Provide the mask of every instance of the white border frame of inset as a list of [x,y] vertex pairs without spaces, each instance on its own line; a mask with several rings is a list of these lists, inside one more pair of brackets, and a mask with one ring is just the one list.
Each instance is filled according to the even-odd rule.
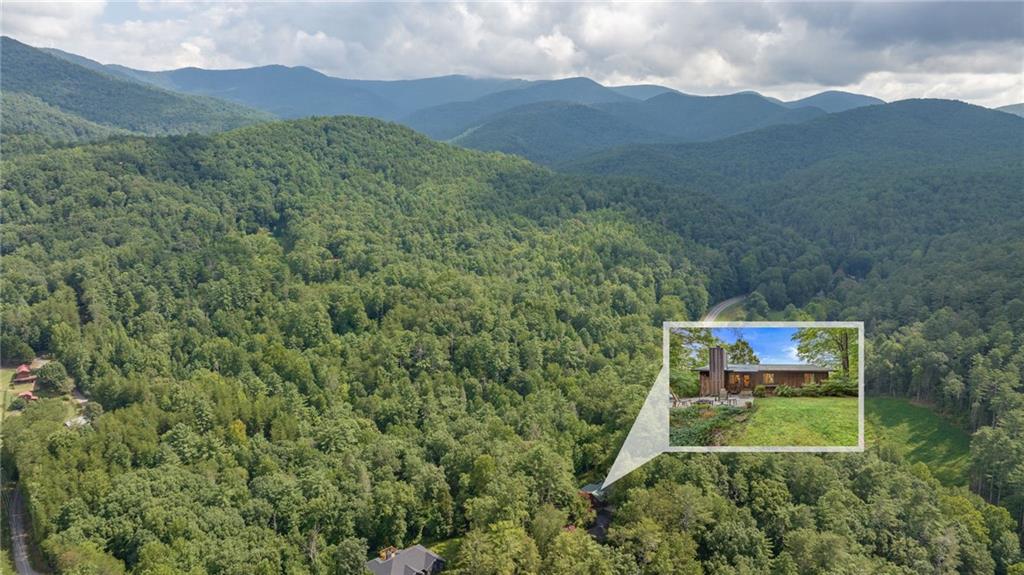
[[[670,341],[671,329],[676,328],[813,328],[856,328],[858,332],[858,445],[852,446],[672,446],[666,437],[668,445],[663,452],[670,453],[720,453],[779,452],[840,453],[863,452],[865,448],[865,394],[864,390],[865,348],[864,323],[848,321],[782,321],[778,322],[714,321],[687,321],[683,322],[663,322],[663,370],[669,370]],[[667,411],[665,417],[669,416]]]

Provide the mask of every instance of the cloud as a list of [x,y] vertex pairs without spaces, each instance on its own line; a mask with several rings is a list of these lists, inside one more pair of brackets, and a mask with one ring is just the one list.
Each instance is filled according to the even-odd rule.
[[393,79],[458,73],[482,76],[512,76],[532,79],[584,75],[605,83],[661,83],[690,93],[709,94],[751,89],[788,99],[831,88],[869,92],[887,99],[932,96],[961,99],[989,106],[1024,101],[1024,39],[1024,12],[1018,3],[765,3],[622,4],[480,3],[323,4],[146,2],[138,4],[37,4],[6,2],[2,6],[4,32],[33,45],[56,47],[107,63],[113,62],[144,69],[164,69],[188,65],[222,68],[271,64],[306,65],[333,75],[356,78]]

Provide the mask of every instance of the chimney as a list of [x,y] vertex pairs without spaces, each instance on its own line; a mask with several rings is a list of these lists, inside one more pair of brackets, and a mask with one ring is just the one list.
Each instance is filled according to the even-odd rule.
[[709,348],[709,368],[710,390],[713,396],[719,396],[724,388],[725,380],[725,370],[727,358],[725,351],[722,347],[716,346]]

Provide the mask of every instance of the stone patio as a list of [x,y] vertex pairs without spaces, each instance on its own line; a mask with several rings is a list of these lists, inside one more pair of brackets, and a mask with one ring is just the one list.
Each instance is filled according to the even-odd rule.
[[707,405],[711,406],[726,405],[737,407],[744,407],[748,402],[752,404],[754,400],[753,395],[729,395],[722,397],[708,396],[684,398],[677,398],[673,397],[671,403],[671,407],[687,407],[693,405]]

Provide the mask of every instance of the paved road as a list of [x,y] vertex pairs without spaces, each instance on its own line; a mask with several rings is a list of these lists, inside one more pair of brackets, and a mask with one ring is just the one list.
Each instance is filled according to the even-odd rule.
[[11,528],[12,548],[12,553],[16,569],[19,575],[42,575],[33,569],[29,560],[28,547],[28,534],[25,529],[28,516],[21,497],[20,489],[16,487],[12,491],[8,502],[9,522]]
[[710,309],[704,317],[702,321],[716,321],[718,316],[729,307],[735,304],[742,302],[747,296],[741,295],[721,301]]

